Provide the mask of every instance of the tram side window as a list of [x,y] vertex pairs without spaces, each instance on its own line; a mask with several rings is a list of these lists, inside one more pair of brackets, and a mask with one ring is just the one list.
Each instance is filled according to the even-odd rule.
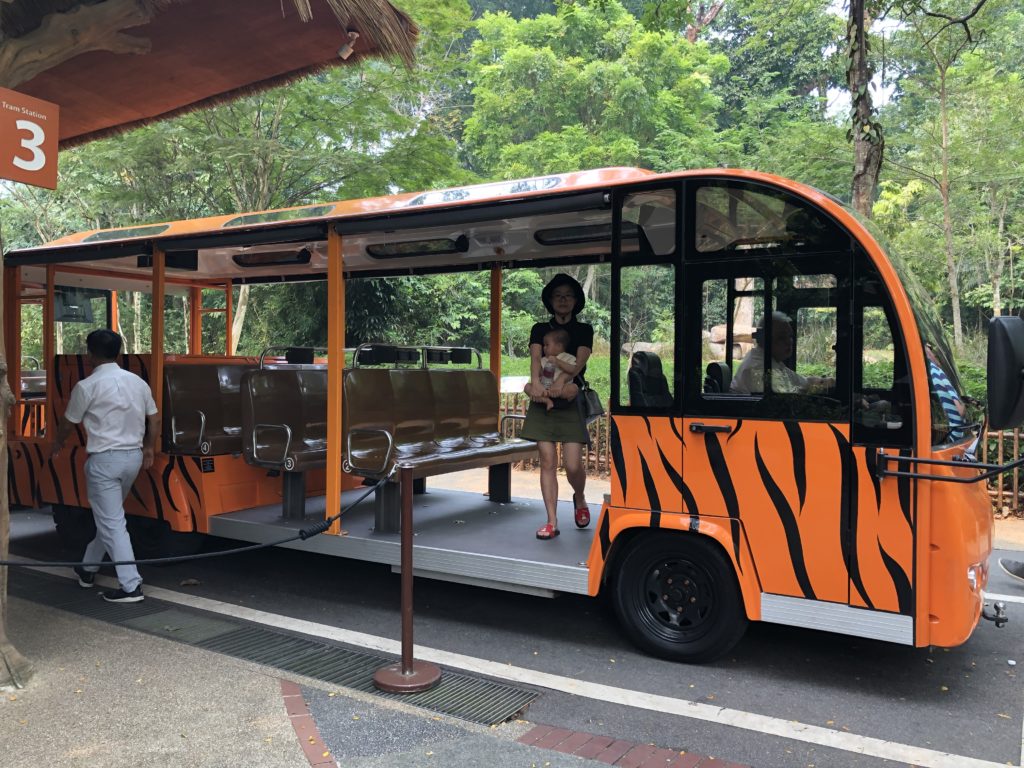
[[912,438],[911,384],[902,336],[895,330],[893,309],[882,288],[880,281],[865,278],[865,267],[859,267],[855,299],[854,334],[853,410],[852,439],[857,442],[891,445],[910,445]]
[[697,406],[700,412],[710,415],[741,415],[770,418],[802,418],[818,420],[839,420],[848,418],[848,375],[844,384],[837,364],[839,335],[839,285],[835,274],[791,274],[771,278],[733,272],[730,276],[702,281],[701,362],[703,378],[702,396]]
[[675,269],[673,264],[647,264],[621,268],[620,274],[620,301],[619,324],[620,331],[619,392],[622,406],[640,408],[668,409],[673,406],[676,310],[674,293],[675,281]]

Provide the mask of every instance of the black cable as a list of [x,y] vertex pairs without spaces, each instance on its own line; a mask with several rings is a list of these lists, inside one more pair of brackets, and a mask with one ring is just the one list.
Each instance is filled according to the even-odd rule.
[[123,561],[83,562],[61,561],[37,561],[29,562],[0,560],[0,567],[41,567],[45,566],[58,567],[96,567],[126,565],[151,565],[177,563],[245,553],[278,546],[298,540],[306,540],[324,532],[345,513],[360,503],[372,492],[378,488],[392,476],[389,474],[376,483],[352,503],[333,516],[301,530],[291,536],[277,541],[252,545],[216,552]]

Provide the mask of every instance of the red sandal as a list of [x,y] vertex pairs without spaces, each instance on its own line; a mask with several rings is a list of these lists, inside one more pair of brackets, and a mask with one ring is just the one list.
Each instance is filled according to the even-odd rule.
[[558,536],[560,533],[559,529],[555,528],[552,524],[548,523],[540,527],[536,532],[536,539],[547,540]]
[[576,507],[574,515],[575,523],[578,528],[586,528],[590,522],[590,512],[588,506],[585,505]]

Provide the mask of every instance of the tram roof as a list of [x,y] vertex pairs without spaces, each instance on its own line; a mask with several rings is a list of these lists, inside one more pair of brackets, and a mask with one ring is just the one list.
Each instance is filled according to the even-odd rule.
[[[138,280],[151,274],[151,255],[157,246],[167,254],[168,288],[178,285],[230,279],[238,283],[320,279],[327,271],[326,243],[328,228],[334,226],[342,236],[345,273],[394,274],[481,268],[498,262],[529,261],[541,264],[608,254],[611,216],[607,193],[617,186],[689,178],[743,178],[785,188],[833,211],[839,207],[834,199],[810,187],[764,173],[733,169],[696,170],[657,174],[646,169],[617,167],[444,189],[153,224],[79,232],[37,247],[11,251],[5,258],[6,265],[26,267],[22,279],[38,279],[46,264],[66,265],[74,280],[61,275],[61,284],[138,290]],[[597,235],[591,238],[570,236],[582,227]],[[102,280],[89,279],[88,272],[95,272]],[[129,284],[121,285],[118,276],[122,274]]]

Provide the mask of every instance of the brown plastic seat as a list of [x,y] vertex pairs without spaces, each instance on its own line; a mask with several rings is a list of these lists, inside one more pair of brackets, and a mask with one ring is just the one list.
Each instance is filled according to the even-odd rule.
[[165,452],[178,455],[215,455],[236,454],[242,452],[242,424],[240,387],[243,374],[253,369],[251,364],[191,363],[187,364],[169,364],[164,367],[163,442]]
[[249,371],[242,377],[242,445],[245,459],[249,464],[293,472],[326,466],[327,441],[326,436],[326,410],[327,370],[263,369]]

